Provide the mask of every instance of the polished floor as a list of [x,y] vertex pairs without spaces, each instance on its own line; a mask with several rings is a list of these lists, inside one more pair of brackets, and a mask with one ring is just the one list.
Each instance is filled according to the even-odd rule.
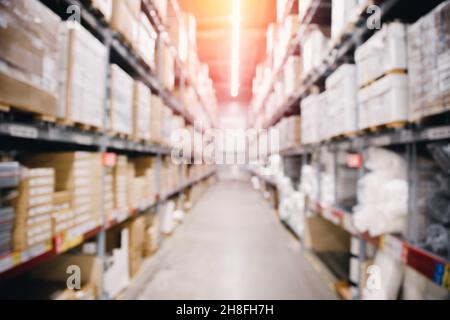
[[188,215],[184,224],[177,229],[173,236],[166,240],[157,254],[145,262],[138,276],[124,295],[124,299],[335,299],[335,295],[319,269],[306,258],[298,243],[277,220],[271,208],[259,192],[253,190],[249,182],[237,180],[221,180],[207,191]]

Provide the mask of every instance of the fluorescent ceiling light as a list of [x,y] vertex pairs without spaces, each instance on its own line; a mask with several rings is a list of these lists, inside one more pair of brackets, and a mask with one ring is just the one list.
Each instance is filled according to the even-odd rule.
[[237,97],[239,93],[239,88],[240,84],[239,82],[240,50],[240,22],[241,18],[240,13],[240,0],[232,0],[232,42],[231,65],[231,78],[230,93],[233,98]]

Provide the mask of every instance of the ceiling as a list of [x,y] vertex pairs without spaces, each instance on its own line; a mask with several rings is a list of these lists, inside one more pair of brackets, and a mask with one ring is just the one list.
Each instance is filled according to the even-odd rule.
[[230,96],[231,68],[231,49],[232,27],[231,20],[232,0],[180,0],[181,10],[195,14],[197,24],[197,44],[200,61],[209,65],[210,75],[213,80],[219,103],[223,105],[232,101],[236,101],[242,104],[248,103],[251,98],[252,81],[255,74],[256,65],[263,61],[266,55],[266,30],[270,22],[274,22],[276,18],[276,0],[241,0],[241,13],[242,19],[240,33],[240,85],[239,96],[234,99]]

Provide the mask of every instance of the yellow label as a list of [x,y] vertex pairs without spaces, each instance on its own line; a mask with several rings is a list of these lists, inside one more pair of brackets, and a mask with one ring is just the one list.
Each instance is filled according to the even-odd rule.
[[22,263],[22,257],[21,253],[15,252],[17,253],[13,253],[11,257],[12,265],[11,267],[15,266]]
[[61,251],[59,252],[64,252],[77,246],[83,242],[83,236],[81,235],[70,239],[68,239],[64,238],[62,242],[59,250]]
[[445,267],[443,279],[443,287],[449,290],[450,290],[450,266],[448,263]]
[[379,247],[381,250],[384,249],[385,245],[385,236],[383,235],[382,234],[379,238]]

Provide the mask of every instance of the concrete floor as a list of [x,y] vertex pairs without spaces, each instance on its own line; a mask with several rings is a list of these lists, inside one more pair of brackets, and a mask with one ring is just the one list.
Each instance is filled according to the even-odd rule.
[[298,242],[292,237],[276,219],[274,213],[259,192],[254,191],[248,182],[223,180],[208,190],[188,215],[184,224],[177,229],[172,237],[166,240],[156,255],[145,262],[140,273],[124,295],[125,299],[286,299],[336,299],[324,278],[305,257]]

